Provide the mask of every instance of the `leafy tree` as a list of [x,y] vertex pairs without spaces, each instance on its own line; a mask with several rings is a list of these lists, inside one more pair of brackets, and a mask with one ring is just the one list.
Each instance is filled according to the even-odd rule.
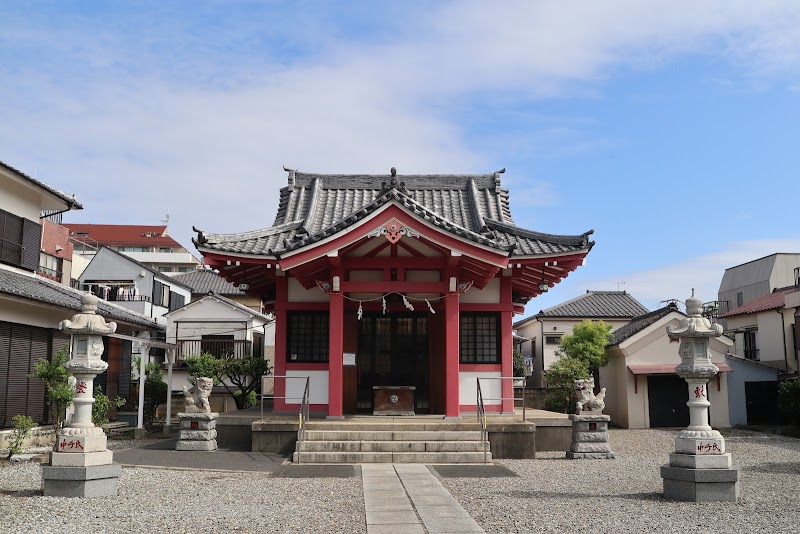
[[260,387],[262,376],[271,374],[272,370],[265,359],[257,357],[236,358],[232,357],[219,359],[207,352],[199,355],[187,357],[186,362],[189,376],[195,379],[201,377],[212,378],[217,385],[223,385],[228,392],[233,397],[238,410],[252,406],[253,396]]
[[45,384],[50,417],[53,424],[54,432],[57,436],[59,430],[62,426],[66,416],[66,410],[71,404],[76,392],[70,381],[70,376],[65,366],[69,359],[69,347],[64,347],[48,361],[47,359],[39,359],[34,365],[35,372],[31,376],[41,379]]
[[780,383],[778,394],[778,405],[780,413],[793,425],[800,426],[800,380],[786,380]]
[[567,334],[562,337],[557,353],[579,359],[585,362],[592,373],[609,362],[605,349],[613,337],[610,332],[613,326],[603,321],[592,321],[586,320],[574,325],[572,334]]
[[574,325],[572,334],[563,335],[559,348],[556,353],[559,357],[544,374],[549,390],[545,403],[548,410],[566,412],[572,409],[571,399],[574,394],[574,380],[583,379],[594,376],[597,385],[597,372],[600,367],[605,366],[608,362],[606,347],[613,337],[610,332],[612,326],[602,321],[592,321],[586,320]]

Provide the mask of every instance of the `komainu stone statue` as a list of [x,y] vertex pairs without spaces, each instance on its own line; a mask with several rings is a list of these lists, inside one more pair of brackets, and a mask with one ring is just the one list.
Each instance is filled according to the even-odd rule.
[[185,386],[183,387],[184,397],[184,413],[211,413],[209,401],[209,397],[213,388],[213,379],[205,377],[196,378],[196,384],[189,389]]
[[594,393],[594,378],[574,380],[574,386],[577,398],[576,409],[576,414],[601,414],[605,406],[604,398],[606,393],[606,388],[602,388],[596,396]]

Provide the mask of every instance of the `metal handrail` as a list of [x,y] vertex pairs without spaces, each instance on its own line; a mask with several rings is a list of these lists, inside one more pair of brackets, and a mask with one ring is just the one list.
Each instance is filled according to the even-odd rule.
[[[526,412],[525,395],[527,387],[527,380],[523,377],[477,377],[478,383],[479,385],[481,380],[501,380],[501,391],[502,389],[502,380],[512,380],[512,391],[513,389],[513,380],[523,380],[522,393],[523,423],[526,421]],[[515,403],[518,397],[501,397],[499,398],[486,398],[487,401],[500,401],[511,400]]]
[[[305,437],[306,429],[306,424],[310,417],[310,376],[265,375],[262,375],[261,380],[262,387],[261,402],[261,421],[264,421],[264,400],[267,398],[274,399],[293,400],[300,400],[299,422],[297,438],[298,442],[298,465],[300,462],[300,454]],[[305,380],[305,387],[301,398],[296,397],[269,395],[264,394],[264,380],[269,378],[276,379],[298,379]]]
[[299,416],[299,422],[297,442],[297,463],[301,464],[302,447],[305,440],[306,424],[309,418],[310,394],[310,377],[306,377],[306,382],[304,390],[300,413]]
[[481,440],[484,458],[484,464],[488,464],[487,457],[488,429],[484,401],[480,384],[480,378],[477,378],[477,409],[478,421],[481,427]]

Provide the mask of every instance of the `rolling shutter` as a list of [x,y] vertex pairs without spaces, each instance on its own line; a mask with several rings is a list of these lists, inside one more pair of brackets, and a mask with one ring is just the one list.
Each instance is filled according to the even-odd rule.
[[23,219],[22,238],[21,267],[28,270],[34,271],[38,270],[40,261],[41,235],[42,230],[39,224],[27,219]]

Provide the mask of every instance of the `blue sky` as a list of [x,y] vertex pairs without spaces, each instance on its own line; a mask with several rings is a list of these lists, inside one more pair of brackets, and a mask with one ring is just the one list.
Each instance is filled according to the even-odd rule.
[[65,218],[73,222],[158,224],[169,212],[171,234],[190,247],[191,225],[215,232],[246,231],[271,225],[278,191],[287,181],[282,165],[306,171],[386,173],[393,165],[402,173],[457,172],[484,173],[507,167],[502,181],[511,191],[512,213],[519,226],[552,233],[580,233],[594,227],[596,244],[585,265],[557,287],[528,305],[527,315],[592,289],[626,289],[652,309],[668,298],[686,299],[694,286],[704,300],[713,300],[725,268],[775,252],[800,252],[797,212],[800,129],[800,3],[795,1],[603,2],[172,2],[33,2],[0,2],[0,160],[76,196],[86,208]]

